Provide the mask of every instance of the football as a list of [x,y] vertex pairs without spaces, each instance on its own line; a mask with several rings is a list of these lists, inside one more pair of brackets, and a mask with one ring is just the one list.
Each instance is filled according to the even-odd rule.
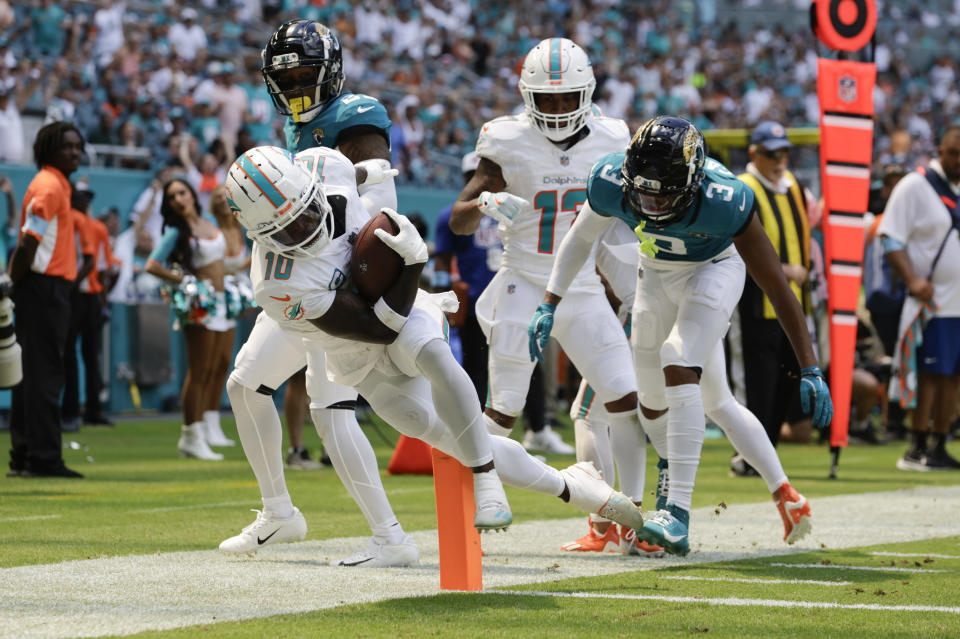
[[355,239],[350,264],[351,277],[361,297],[374,304],[396,281],[404,264],[401,256],[381,241],[374,233],[375,229],[383,229],[392,235],[396,234],[399,230],[394,222],[384,213],[380,212],[362,227]]

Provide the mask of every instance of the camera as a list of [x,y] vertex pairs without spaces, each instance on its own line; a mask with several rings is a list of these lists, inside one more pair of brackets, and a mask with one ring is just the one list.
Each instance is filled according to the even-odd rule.
[[13,287],[12,281],[6,273],[0,273],[0,389],[12,388],[22,381],[22,369],[21,346],[17,343],[13,323],[13,313],[14,305],[10,297]]

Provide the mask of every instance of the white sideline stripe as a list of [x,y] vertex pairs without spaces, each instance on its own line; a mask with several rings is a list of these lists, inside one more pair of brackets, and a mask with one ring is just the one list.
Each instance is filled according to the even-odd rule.
[[870,179],[870,170],[865,167],[830,164],[828,161],[825,168],[826,175],[831,176],[849,178]]
[[44,520],[61,518],[63,516],[55,513],[50,515],[44,515],[30,516],[18,517],[0,518],[0,522],[34,521],[35,520]]
[[836,264],[830,264],[829,269],[831,275],[855,277],[862,277],[862,267],[860,266]]
[[953,559],[960,558],[960,555],[953,555],[930,553],[909,553],[887,552],[878,551],[869,553],[870,555],[877,556],[906,557],[925,557],[936,558]]
[[880,611],[937,612],[960,614],[960,607],[911,605],[851,604],[845,604],[833,602],[825,602],[767,599],[752,599],[735,597],[725,598],[710,598],[694,596],[668,596],[575,592],[488,590],[483,594],[569,598],[660,601],[664,602],[706,604],[717,606],[742,606],[784,608],[839,609]]
[[828,218],[830,226],[842,226],[862,229],[864,226],[863,217],[858,217],[830,214]]
[[242,501],[222,502],[207,504],[199,504],[180,506],[160,507],[144,509],[132,509],[125,512],[129,513],[154,513],[171,511],[203,509],[224,507],[257,505],[255,501],[247,500]]
[[822,119],[824,126],[834,126],[844,128],[849,128],[865,130],[873,130],[874,126],[873,120],[869,118],[863,118],[849,117],[837,115],[823,115]]
[[[224,555],[214,550],[220,539],[210,540],[211,550],[133,555],[0,568],[0,639],[28,639],[120,635],[326,609],[353,604],[440,594],[436,529],[410,532],[420,551],[420,567],[405,569],[348,569],[331,567],[325,562],[350,555],[368,543],[369,537],[321,539],[267,546],[254,557]],[[481,537],[484,551],[483,584],[490,590],[526,584],[541,584],[555,580],[724,562],[886,544],[896,547],[914,540],[960,536],[960,485],[909,489],[811,499],[813,533],[790,547],[782,542],[783,526],[776,510],[758,482],[756,503],[732,503],[717,516],[713,506],[691,511],[691,554],[686,557],[642,558],[612,554],[563,552],[560,546],[585,534],[586,519],[570,508],[571,518],[513,524],[507,533]],[[890,525],[910,512],[910,526]],[[236,533],[230,529],[223,531],[223,538]]]
[[845,581],[833,581],[794,579],[779,579],[773,578],[769,579],[759,578],[737,578],[715,577],[681,576],[683,575],[664,575],[659,578],[673,580],[727,582],[771,584],[800,584],[831,586],[840,586],[851,585],[853,582]]
[[778,567],[831,569],[848,570],[886,572],[930,573],[940,573],[949,572],[949,570],[897,567],[880,567],[862,566],[831,564],[812,564],[790,563],[771,563],[768,565]]

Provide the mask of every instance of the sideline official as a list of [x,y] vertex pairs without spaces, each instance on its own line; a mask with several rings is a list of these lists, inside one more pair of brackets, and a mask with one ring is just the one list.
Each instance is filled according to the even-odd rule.
[[15,330],[23,352],[23,381],[12,390],[10,476],[83,478],[81,474],[66,467],[61,454],[61,419],[59,401],[64,382],[64,352],[70,321],[70,291],[77,274],[77,265],[69,177],[78,167],[84,152],[84,137],[72,123],[54,122],[41,128],[34,141],[34,155],[39,171],[28,187],[23,200],[18,245],[11,259],[9,274],[14,284]]

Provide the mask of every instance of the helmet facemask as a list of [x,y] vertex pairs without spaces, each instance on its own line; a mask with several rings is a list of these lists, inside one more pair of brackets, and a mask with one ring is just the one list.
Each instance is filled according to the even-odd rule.
[[320,23],[304,20],[286,22],[273,34],[261,53],[262,75],[277,112],[290,117],[297,123],[310,121],[333,99],[339,95],[343,87],[342,52],[338,41],[331,31]]
[[[566,140],[582,128],[591,112],[593,94],[596,84],[589,58],[581,48],[571,41],[563,38],[552,38],[540,42],[525,58],[519,83],[519,89],[524,102],[526,112],[531,121],[545,137],[555,142]],[[567,112],[555,114],[544,111],[538,103],[537,96],[545,94],[576,94],[575,108]]]
[[660,227],[676,222],[683,218],[695,199],[703,179],[703,169],[706,155],[704,137],[696,126],[683,119],[662,116],[649,121],[639,129],[627,150],[621,173],[622,189],[628,203],[638,218]]
[[334,232],[333,210],[327,199],[320,175],[309,171],[295,162],[292,155],[280,148],[265,146],[255,148],[243,154],[231,165],[225,185],[228,204],[250,239],[270,250],[290,256],[318,257],[330,243]]

